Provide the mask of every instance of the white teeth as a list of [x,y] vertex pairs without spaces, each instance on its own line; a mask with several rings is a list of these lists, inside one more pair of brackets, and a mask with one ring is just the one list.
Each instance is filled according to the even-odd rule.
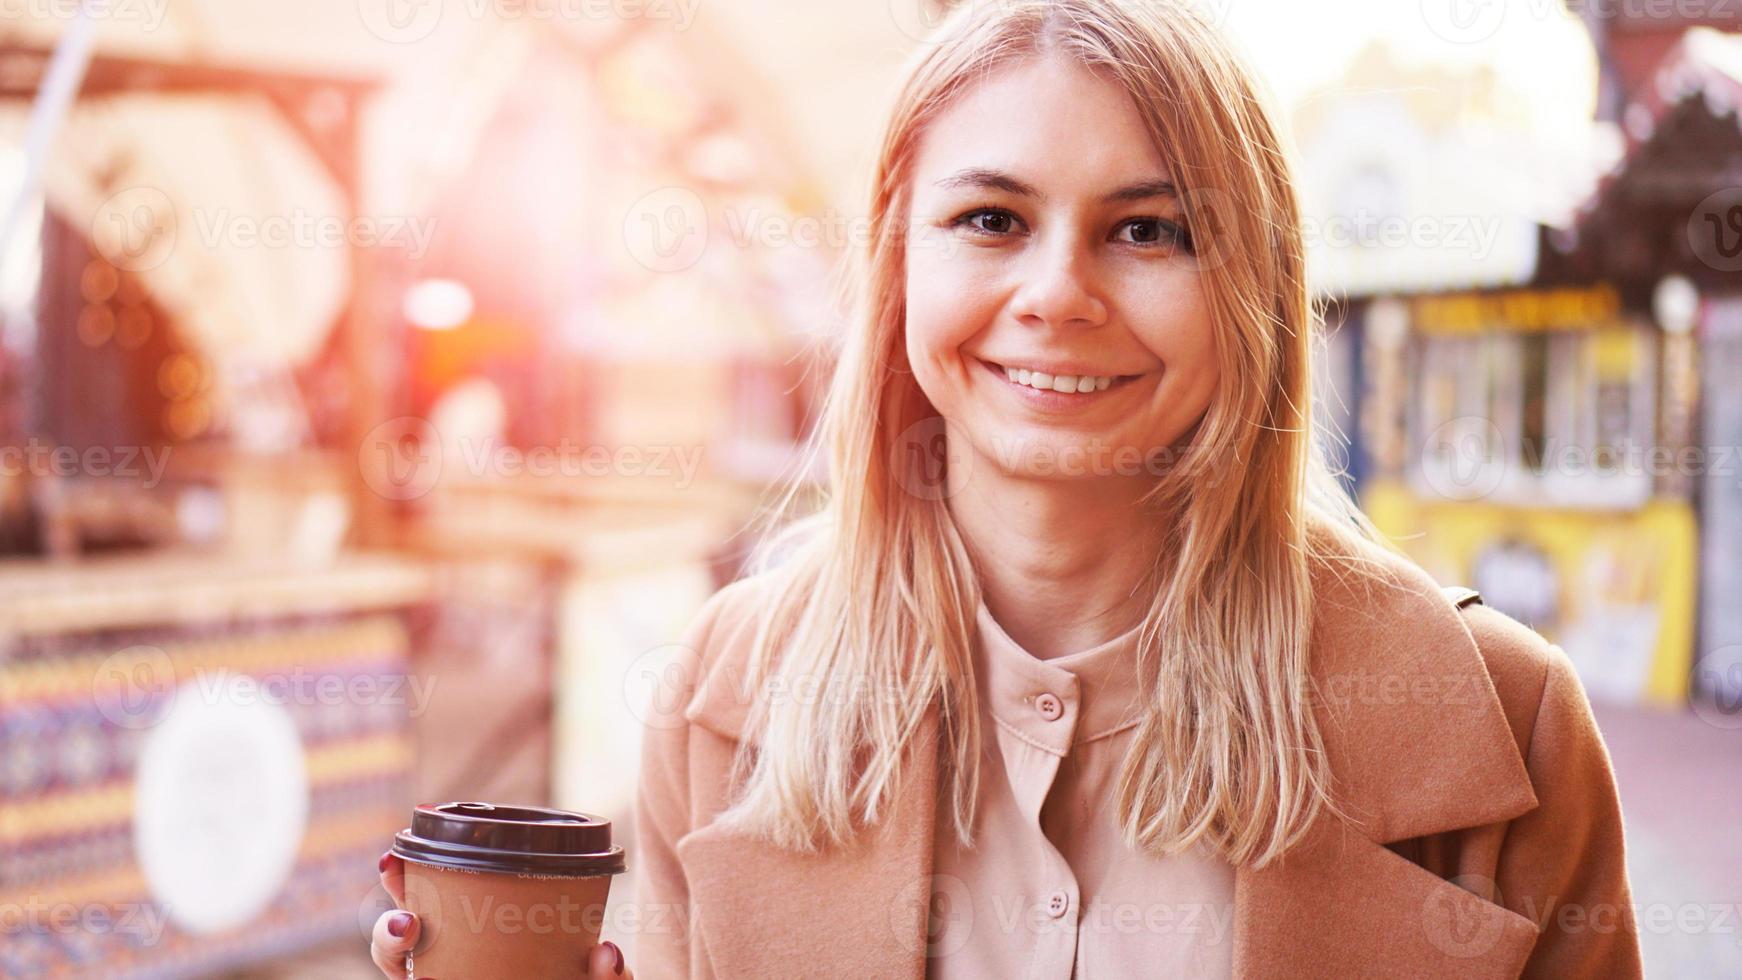
[[1042,372],[1008,366],[1004,368],[1008,381],[1038,389],[1069,393],[1085,393],[1104,390],[1110,387],[1114,379],[1110,376],[1088,376],[1052,375]]

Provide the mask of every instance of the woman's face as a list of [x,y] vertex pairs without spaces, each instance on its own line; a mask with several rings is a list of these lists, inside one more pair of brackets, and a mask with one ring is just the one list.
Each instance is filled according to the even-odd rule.
[[1061,479],[1154,475],[1144,464],[1153,452],[1173,445],[1202,418],[1220,377],[1200,276],[1166,161],[1152,143],[1131,100],[1115,83],[1064,57],[1033,57],[1005,67],[959,96],[923,133],[914,164],[906,261],[906,348],[917,382],[957,437],[971,441],[975,455],[1009,474]]

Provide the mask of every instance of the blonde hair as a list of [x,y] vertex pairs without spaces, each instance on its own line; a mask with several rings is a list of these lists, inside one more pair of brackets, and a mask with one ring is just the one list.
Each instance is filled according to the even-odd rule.
[[[1203,842],[1232,862],[1262,865],[1282,855],[1333,800],[1321,737],[1309,706],[1310,562],[1332,559],[1337,536],[1313,534],[1310,521],[1323,519],[1373,541],[1378,536],[1335,479],[1313,426],[1310,375],[1314,332],[1297,198],[1281,137],[1249,71],[1215,29],[1185,5],[1151,0],[999,0],[969,3],[953,12],[908,63],[894,101],[871,185],[868,246],[857,258],[855,321],[844,338],[810,451],[812,468],[827,463],[828,485],[818,507],[806,513],[796,479],[777,502],[755,570],[772,586],[757,615],[748,681],[760,692],[805,690],[805,697],[756,696],[733,772],[736,800],[718,819],[799,852],[845,843],[883,815],[896,797],[913,751],[937,751],[955,835],[971,847],[982,733],[970,651],[980,593],[975,567],[942,498],[910,489],[927,483],[904,442],[938,416],[908,370],[904,346],[904,245],[911,165],[922,129],[959,93],[1000,66],[1036,53],[1064,53],[1103,73],[1128,91],[1171,168],[1194,239],[1224,380],[1189,442],[1157,478],[1148,500],[1172,520],[1155,567],[1139,586],[1152,597],[1138,636],[1144,716],[1116,781],[1115,813],[1128,844],[1162,855]],[[941,721],[937,746],[915,744],[924,714],[935,704]]]

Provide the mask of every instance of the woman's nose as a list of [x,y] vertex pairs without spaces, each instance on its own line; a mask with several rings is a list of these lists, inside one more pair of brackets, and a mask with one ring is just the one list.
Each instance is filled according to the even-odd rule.
[[1099,325],[1107,319],[1107,307],[1101,296],[1092,258],[1078,242],[1065,240],[1061,237],[1031,250],[1021,270],[1022,281],[1012,299],[1013,313],[1024,323],[1060,327],[1083,327]]

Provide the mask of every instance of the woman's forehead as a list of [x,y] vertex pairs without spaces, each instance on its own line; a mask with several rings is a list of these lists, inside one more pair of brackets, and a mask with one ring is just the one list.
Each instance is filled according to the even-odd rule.
[[963,175],[984,172],[1004,173],[1035,190],[1075,188],[1105,193],[1140,182],[1170,180],[1171,170],[1130,93],[1109,76],[1062,55],[1028,57],[1004,66],[962,91],[936,114],[918,134],[913,173],[922,194],[963,186]]

